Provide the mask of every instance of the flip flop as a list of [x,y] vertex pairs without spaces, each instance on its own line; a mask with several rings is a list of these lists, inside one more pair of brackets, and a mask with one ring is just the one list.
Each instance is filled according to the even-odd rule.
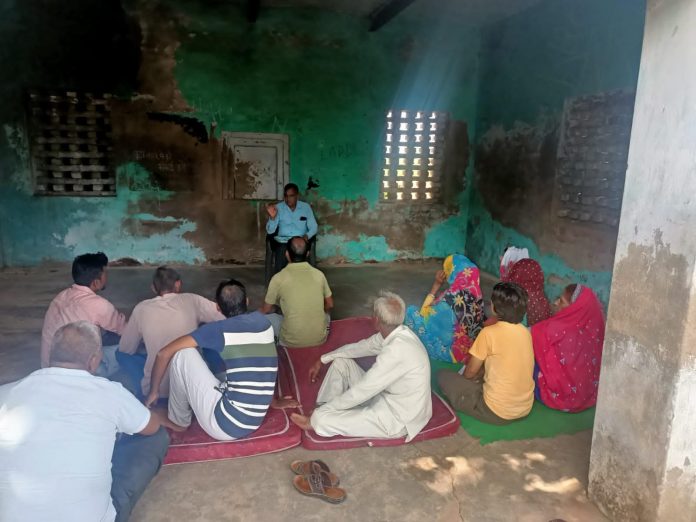
[[330,480],[330,485],[333,487],[338,486],[340,482],[338,476],[331,472],[327,464],[321,460],[313,460],[309,461],[295,460],[290,465],[291,470],[297,475],[306,475],[315,474],[323,472],[327,474]]
[[344,489],[331,486],[330,480],[326,472],[321,472],[308,475],[298,475],[293,478],[293,485],[297,491],[304,495],[317,497],[327,502],[334,504],[342,503],[346,499],[347,495]]

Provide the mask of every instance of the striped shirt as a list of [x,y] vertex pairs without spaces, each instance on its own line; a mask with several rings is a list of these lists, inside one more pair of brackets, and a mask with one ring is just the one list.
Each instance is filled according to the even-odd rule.
[[226,365],[227,381],[222,396],[215,409],[216,421],[223,431],[236,439],[246,437],[259,428],[264,419],[273,397],[278,367],[277,354],[272,327],[265,315],[258,312],[251,312],[201,326],[191,334],[200,348],[208,348],[220,352]]

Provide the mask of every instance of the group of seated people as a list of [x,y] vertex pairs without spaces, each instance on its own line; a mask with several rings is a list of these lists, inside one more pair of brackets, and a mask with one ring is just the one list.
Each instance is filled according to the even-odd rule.
[[457,254],[447,257],[421,307],[411,306],[407,311],[405,323],[419,336],[432,359],[464,364],[460,372],[466,379],[462,379],[454,372],[442,370],[437,378],[443,393],[456,408],[484,422],[503,424],[528,416],[535,397],[548,407],[566,412],[578,412],[596,405],[605,325],[602,307],[594,292],[588,287],[578,284],[567,285],[554,303],[549,303],[544,292],[544,273],[538,262],[529,258],[527,250],[509,246],[501,257],[500,274],[501,281],[494,286],[491,301],[491,316],[487,319],[481,288],[478,268],[464,255]]
[[[189,428],[194,418],[211,438],[226,442],[247,437],[259,428],[270,408],[296,408],[297,400],[279,395],[277,343],[294,348],[321,345],[328,336],[333,295],[324,274],[307,263],[309,220],[292,215],[299,208],[296,188],[286,189],[285,207],[269,209],[269,230],[278,227],[287,266],[272,277],[261,308],[251,311],[245,285],[234,278],[220,282],[213,301],[183,290],[183,280],[173,267],[156,268],[151,285],[156,297],[137,303],[128,321],[109,301],[97,294],[106,287],[108,258],[102,253],[79,255],[72,264],[73,285],[56,296],[46,312],[41,343],[41,368],[18,382],[0,386],[0,520],[128,520],[133,506],[161,466],[170,440],[164,427],[177,432]],[[503,425],[530,413],[535,393],[547,406],[574,412],[595,404],[603,328],[602,310],[591,289],[571,284],[554,304],[553,316],[543,293],[543,275],[536,261],[516,258],[492,292],[490,319],[486,315],[477,267],[461,254],[448,257],[422,307],[407,309],[401,296],[385,291],[373,302],[374,336],[321,355],[304,378],[317,381],[327,364],[314,412],[290,414],[294,424],[325,437],[340,435],[412,440],[432,418],[430,358],[466,363],[460,372],[442,370],[438,375],[439,386],[454,407],[486,422]],[[354,359],[376,355],[375,363],[366,371]],[[283,218],[294,234],[284,237]],[[531,332],[521,324],[526,314]]]

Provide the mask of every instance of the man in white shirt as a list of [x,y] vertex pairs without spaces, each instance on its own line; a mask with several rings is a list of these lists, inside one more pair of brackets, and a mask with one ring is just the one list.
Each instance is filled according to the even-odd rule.
[[[378,333],[357,343],[349,344],[323,355],[310,369],[309,378],[314,382],[323,364],[332,363],[319,390],[317,404],[321,404],[309,418],[295,413],[291,415],[292,421],[303,429],[313,429],[318,435],[328,437],[339,435],[378,438],[393,438],[405,436],[407,441],[413,439],[428,422],[432,415],[430,362],[425,348],[415,334],[403,324],[405,309],[404,301],[396,294],[383,292],[374,304],[374,319]],[[361,357],[377,355],[375,363],[366,373],[353,359]]]
[[[128,363],[125,357],[119,356],[118,360],[122,368],[127,368],[132,376],[141,378],[141,387],[144,398],[149,394],[152,369],[158,352],[172,341],[190,333],[198,328],[200,324],[218,321],[225,319],[214,302],[192,293],[182,293],[182,280],[177,271],[167,266],[157,268],[153,277],[152,290],[157,296],[139,303],[134,309],[120,340],[119,351],[124,354],[136,354],[141,341],[144,341],[147,354],[143,369],[138,372],[136,366]],[[169,376],[167,372],[160,385],[159,397],[169,397]]]
[[119,384],[93,375],[102,358],[100,331],[98,327],[86,321],[66,324],[55,333],[49,359],[49,367],[38,370],[21,380],[0,387],[0,518],[3,522],[28,521],[81,522],[128,520],[132,509],[147,485],[157,472],[167,451],[169,439],[166,430],[160,426],[160,416],[152,413]]

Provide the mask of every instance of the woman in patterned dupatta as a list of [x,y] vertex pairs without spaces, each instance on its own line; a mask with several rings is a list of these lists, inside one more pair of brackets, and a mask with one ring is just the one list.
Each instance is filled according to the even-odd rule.
[[506,274],[501,276],[502,281],[516,283],[527,291],[528,296],[527,313],[527,325],[531,327],[538,322],[547,319],[550,315],[550,306],[544,292],[544,274],[542,269],[538,262],[530,258],[526,258],[517,261],[510,265]]
[[591,407],[596,404],[605,325],[603,313],[600,303],[593,291],[589,288],[574,284],[568,286],[554,304],[556,311],[550,318],[534,325],[531,329],[535,357],[539,370],[536,376],[537,386],[536,395],[547,407],[568,412],[577,412]]
[[[411,306],[407,310],[405,324],[417,334],[425,346],[431,358],[449,362],[467,362],[469,349],[483,326],[484,318],[484,304],[479,282],[479,270],[465,255],[455,254],[447,257],[443,264],[443,270],[437,271],[431,291],[426,297],[421,307]],[[440,288],[445,281],[450,286],[438,294]]]

